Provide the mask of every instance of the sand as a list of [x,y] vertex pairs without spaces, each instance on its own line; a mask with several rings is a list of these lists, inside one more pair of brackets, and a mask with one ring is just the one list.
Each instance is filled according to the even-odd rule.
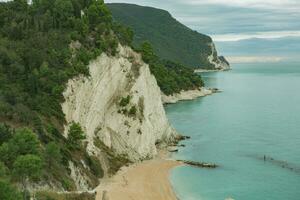
[[166,159],[165,156],[161,156],[152,160],[146,161],[127,167],[122,168],[116,175],[111,178],[102,181],[96,190],[97,191],[96,200],[177,200],[176,196],[173,190],[169,180],[169,170],[175,167],[183,164],[176,161]]

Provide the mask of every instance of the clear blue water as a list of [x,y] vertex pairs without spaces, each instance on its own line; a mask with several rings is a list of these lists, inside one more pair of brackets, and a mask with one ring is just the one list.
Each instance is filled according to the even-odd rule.
[[[188,102],[183,102],[165,107],[171,124],[180,132],[193,138],[183,142],[187,146],[172,156],[178,159],[182,159],[217,163],[220,167],[216,169],[202,169],[185,166],[176,168],[172,171],[171,181],[180,200],[223,200],[229,197],[239,200],[300,200],[300,64],[294,63],[281,63],[277,64],[247,64],[233,66],[233,70],[228,72],[208,73],[202,74],[207,87],[217,87],[224,92]],[[263,158],[264,155],[274,158],[265,162]]]

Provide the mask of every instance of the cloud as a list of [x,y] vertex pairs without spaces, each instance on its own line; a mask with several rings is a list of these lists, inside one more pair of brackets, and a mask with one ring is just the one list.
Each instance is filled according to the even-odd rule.
[[256,32],[247,34],[227,34],[215,35],[211,35],[214,41],[219,42],[230,42],[243,40],[254,39],[254,38],[259,39],[275,39],[287,37],[300,37],[300,30],[298,31],[274,31],[260,32]]
[[181,4],[182,3],[193,5],[214,5],[231,6],[236,7],[255,8],[267,9],[286,10],[292,10],[296,11],[300,8],[300,4],[299,0],[180,0]]
[[233,64],[248,63],[275,63],[280,62],[285,60],[285,58],[284,57],[268,56],[227,56],[226,58],[229,62]]

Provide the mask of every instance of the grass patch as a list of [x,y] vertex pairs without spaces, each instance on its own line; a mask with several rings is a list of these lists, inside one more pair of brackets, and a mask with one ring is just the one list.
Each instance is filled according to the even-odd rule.
[[65,194],[60,194],[48,191],[41,191],[36,194],[36,198],[39,200],[95,200],[95,194],[84,193],[80,194],[71,194],[73,193]]

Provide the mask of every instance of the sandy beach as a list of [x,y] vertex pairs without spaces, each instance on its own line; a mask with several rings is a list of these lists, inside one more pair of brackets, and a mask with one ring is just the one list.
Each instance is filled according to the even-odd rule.
[[97,192],[96,200],[177,200],[176,196],[173,190],[169,180],[169,173],[171,168],[182,165],[182,163],[175,161],[171,160],[167,160],[165,156],[160,156],[152,160],[145,161],[137,164],[122,168],[116,175],[111,178],[102,181],[102,182],[96,190]]

